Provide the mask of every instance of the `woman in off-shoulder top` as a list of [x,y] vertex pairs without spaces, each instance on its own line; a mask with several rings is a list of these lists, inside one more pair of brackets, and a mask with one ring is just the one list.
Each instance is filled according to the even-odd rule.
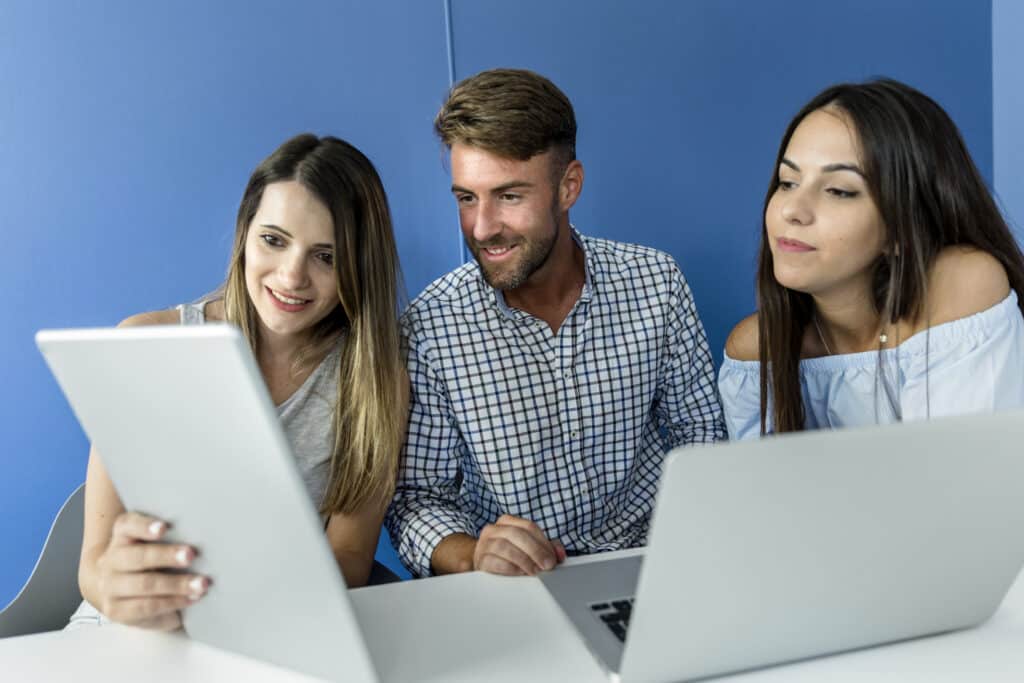
[[992,412],[1024,406],[1024,256],[989,193],[952,120],[934,100],[904,84],[886,79],[828,87],[794,117],[783,137],[766,199],[757,280],[758,312],[739,322],[729,337],[718,381],[730,438],[743,439],[770,433],[875,424],[959,414]]

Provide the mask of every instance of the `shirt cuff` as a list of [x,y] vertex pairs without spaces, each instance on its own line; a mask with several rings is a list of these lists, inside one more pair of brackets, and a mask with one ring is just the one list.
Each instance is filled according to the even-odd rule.
[[458,511],[434,508],[421,510],[413,515],[413,519],[408,522],[401,538],[399,554],[408,569],[418,577],[428,577],[433,575],[431,559],[438,545],[448,536],[460,533],[476,537],[477,531],[466,515]]

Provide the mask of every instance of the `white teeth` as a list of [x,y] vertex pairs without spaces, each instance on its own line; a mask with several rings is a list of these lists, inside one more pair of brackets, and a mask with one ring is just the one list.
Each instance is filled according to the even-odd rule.
[[273,296],[280,301],[287,304],[293,305],[297,305],[306,303],[306,300],[300,299],[293,299],[279,294],[273,290],[270,290]]
[[508,247],[498,247],[494,248],[484,248],[488,253],[494,255],[499,255],[503,254],[508,251]]

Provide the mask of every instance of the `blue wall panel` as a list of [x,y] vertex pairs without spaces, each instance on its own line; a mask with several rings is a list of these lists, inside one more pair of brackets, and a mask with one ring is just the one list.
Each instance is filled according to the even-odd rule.
[[1024,245],[1024,144],[1024,42],[1020,39],[1024,30],[1024,3],[1019,0],[993,0],[993,50],[994,182],[997,195],[1019,241]]
[[457,79],[497,66],[526,67],[549,76],[574,101],[579,125],[578,154],[587,172],[583,195],[571,218],[586,233],[655,246],[674,254],[690,282],[718,363],[730,326],[754,309],[753,281],[762,203],[779,139],[790,117],[815,93],[834,82],[885,74],[907,81],[941,101],[962,128],[978,164],[989,179],[992,167],[991,23],[990,4],[964,0],[923,3],[918,0],[863,0],[835,3],[801,0],[781,4],[731,0],[616,2],[521,0],[512,13],[499,0],[452,0]]
[[443,4],[393,1],[367,3],[353,1],[136,3],[128,0],[105,2],[102,12],[88,3],[54,3],[19,0],[0,4],[0,192],[4,214],[7,262],[0,273],[0,289],[8,294],[0,340],[3,365],[0,431],[4,438],[0,484],[0,606],[6,604],[29,573],[50,522],[63,499],[83,479],[88,445],[31,340],[37,328],[113,324],[135,312],[164,308],[199,296],[219,285],[227,263],[237,205],[251,169],[286,137],[306,130],[348,138],[376,163],[389,192],[409,290],[414,294],[430,280],[457,265],[459,237],[447,199],[447,181],[430,124],[448,86]]

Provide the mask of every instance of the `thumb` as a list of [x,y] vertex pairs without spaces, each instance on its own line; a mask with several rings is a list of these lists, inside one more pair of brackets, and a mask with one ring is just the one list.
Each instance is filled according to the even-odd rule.
[[564,546],[560,541],[556,540],[552,540],[551,544],[556,556],[557,563],[563,562],[567,557],[567,552]]

